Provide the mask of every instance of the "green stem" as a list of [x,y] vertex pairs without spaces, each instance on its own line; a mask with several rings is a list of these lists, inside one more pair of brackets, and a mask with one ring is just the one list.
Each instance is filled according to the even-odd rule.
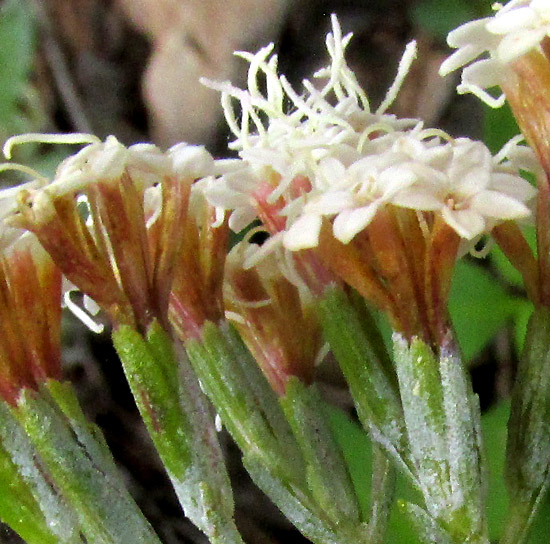
[[397,379],[386,350],[381,346],[380,333],[365,307],[360,313],[344,292],[338,288],[326,290],[319,307],[324,333],[349,385],[361,424],[369,433],[372,439],[377,442],[411,479],[416,485],[409,449],[407,445],[403,411],[397,387]]
[[542,307],[535,310],[529,321],[523,353],[519,363],[512,398],[510,419],[508,425],[508,435],[506,465],[506,480],[510,497],[510,511],[505,529],[505,542],[517,544],[525,541],[532,523],[550,484],[550,308]]
[[373,443],[373,457],[372,478],[371,501],[371,511],[368,525],[369,539],[369,544],[383,544],[387,529],[395,493],[396,473],[394,466],[380,447]]
[[212,544],[243,544],[242,539],[233,521],[234,507],[232,492],[222,453],[216,434],[212,408],[202,391],[185,352],[157,322],[152,324],[145,337],[128,326],[121,326],[113,332],[113,341],[120,358],[137,405],[150,435],[170,478],[175,491],[187,517],[206,534]]
[[529,501],[511,505],[508,512],[503,534],[500,541],[500,544],[523,544],[527,541],[528,531],[531,524],[529,520],[533,518],[533,508]]
[[23,391],[14,412],[29,437],[48,476],[75,512],[87,541],[97,544],[161,544],[156,535],[125,488],[104,442],[97,439],[98,431],[88,423],[81,411],[70,386],[54,382],[48,382],[48,391],[51,395],[40,395],[32,391]]

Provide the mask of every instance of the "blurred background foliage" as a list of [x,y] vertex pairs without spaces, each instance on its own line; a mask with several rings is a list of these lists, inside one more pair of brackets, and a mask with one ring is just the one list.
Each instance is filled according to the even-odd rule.
[[[273,39],[278,45],[282,69],[295,84],[324,62],[323,43],[331,11],[338,14],[345,31],[352,30],[356,37],[349,49],[349,62],[376,103],[390,82],[404,44],[413,37],[419,39],[419,58],[394,109],[400,115],[422,115],[428,124],[440,126],[452,134],[481,137],[494,152],[519,131],[509,109],[490,110],[469,97],[456,97],[453,77],[442,80],[436,75],[439,64],[446,54],[445,37],[448,31],[466,21],[490,13],[490,0],[331,1],[327,0],[276,1],[136,0],[103,1],[97,0],[2,0],[0,12],[0,140],[20,132],[94,131],[101,136],[112,133],[127,143],[149,139],[164,147],[180,140],[206,144],[214,153],[222,153],[228,136],[221,119],[217,96],[197,83],[198,75],[244,82],[244,66],[232,59],[232,49],[253,49]],[[519,276],[496,248],[486,260],[467,259],[459,263],[453,283],[451,313],[465,357],[471,364],[474,386],[482,401],[486,453],[490,468],[489,517],[492,538],[497,538],[506,507],[506,492],[502,477],[509,393],[531,306],[525,298]],[[75,381],[89,416],[102,427],[135,497],[166,542],[203,542],[197,532],[181,520],[177,504],[146,439],[106,337],[92,337],[79,325],[68,319],[66,367],[68,377]],[[329,361],[318,370],[330,407],[327,412],[347,460],[364,509],[368,508],[370,449],[368,439],[356,423],[350,399],[335,365]],[[226,445],[235,481],[241,526],[249,542],[303,542],[248,482],[239,465],[238,453],[226,437]],[[50,176],[57,162],[71,150],[34,145],[18,148],[16,159]],[[410,544],[416,542],[398,505],[394,508],[388,542]],[[549,542],[550,504],[545,505],[531,538],[533,544]],[[397,499],[409,499],[414,492],[400,481]],[[1,542],[18,542],[6,527],[0,534]],[[2,174],[5,185],[22,178],[9,172]]]

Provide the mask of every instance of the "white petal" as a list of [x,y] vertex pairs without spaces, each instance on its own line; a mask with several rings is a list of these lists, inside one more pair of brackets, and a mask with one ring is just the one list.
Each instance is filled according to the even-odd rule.
[[432,188],[416,186],[414,187],[404,189],[393,196],[391,200],[392,204],[402,207],[422,211],[434,211],[440,209],[443,205],[442,199],[435,194]]
[[315,247],[318,245],[319,234],[322,222],[322,217],[318,215],[309,214],[299,217],[284,234],[283,243],[286,248],[292,251]]
[[546,35],[547,31],[544,27],[517,32],[504,36],[497,49],[496,54],[499,60],[503,63],[508,63],[518,58],[533,48],[537,47]]
[[252,223],[257,217],[256,210],[252,207],[245,207],[236,209],[232,212],[228,222],[229,228],[233,231],[238,233]]
[[476,62],[464,69],[462,73],[462,85],[475,85],[483,89],[498,85],[503,76],[503,67],[500,63],[493,59],[484,59]]
[[529,7],[524,7],[516,9],[504,13],[498,14],[486,23],[486,29],[490,32],[496,34],[507,34],[511,32],[515,32],[523,28],[529,27],[537,22],[537,16],[533,9]]
[[472,43],[479,43],[482,47],[488,40],[486,25],[494,18],[490,17],[487,18],[471,21],[464,24],[455,29],[448,34],[447,43],[454,48],[458,48],[466,46]]
[[468,64],[479,56],[483,51],[484,49],[472,44],[468,44],[458,49],[451,55],[443,61],[439,69],[439,73],[441,76],[445,76],[458,69]]
[[527,202],[535,197],[537,193],[537,189],[526,180],[517,175],[502,173],[494,173],[491,178],[490,188],[505,194],[522,202]]
[[252,206],[252,197],[249,195],[229,189],[222,179],[218,180],[215,180],[205,188],[204,193],[208,201],[214,206],[222,207],[226,209],[235,209],[244,206]]
[[486,190],[471,199],[471,208],[484,216],[502,219],[518,219],[524,217],[529,217],[530,211],[524,204],[513,198],[498,192]]
[[322,160],[319,165],[320,175],[331,185],[336,184],[344,178],[346,174],[346,170],[344,166],[340,161],[336,159],[331,157]]
[[119,179],[126,167],[127,149],[117,141],[112,145],[104,145],[103,150],[90,160],[86,168],[83,168],[83,172],[89,173],[94,176],[100,179]]
[[452,210],[445,206],[442,210],[442,216],[444,220],[449,226],[455,230],[460,237],[470,240],[474,238],[483,232],[485,228],[485,222],[482,216],[478,213],[470,209],[462,210]]
[[355,206],[355,200],[352,194],[348,191],[334,191],[332,192],[324,193],[317,199],[310,201],[305,205],[304,210],[307,213],[313,213],[319,215],[333,215],[338,213],[345,209]]
[[361,231],[367,227],[375,215],[379,207],[379,203],[375,202],[367,206],[353,210],[347,210],[340,213],[335,219],[333,225],[333,230],[334,236],[344,244],[348,243]]
[[479,142],[473,142],[469,140],[459,139],[454,148],[454,155],[449,168],[448,174],[451,181],[453,190],[458,190],[461,194],[470,195],[484,188],[489,184],[492,167],[492,157],[490,152],[486,146]]
[[376,182],[377,187],[383,192],[385,196],[389,198],[403,188],[407,187],[414,183],[418,178],[417,174],[410,169],[407,165],[402,166],[397,166],[391,167],[383,171],[377,179]]
[[173,163],[173,167],[176,173],[181,176],[188,176],[196,178],[205,177],[213,172],[214,164],[214,159],[206,149],[202,146],[190,145],[186,143],[180,143],[173,146],[168,150],[168,154]]
[[247,168],[244,168],[237,171],[226,174],[221,179],[224,181],[228,188],[241,193],[252,193],[258,188],[259,182],[259,178]]

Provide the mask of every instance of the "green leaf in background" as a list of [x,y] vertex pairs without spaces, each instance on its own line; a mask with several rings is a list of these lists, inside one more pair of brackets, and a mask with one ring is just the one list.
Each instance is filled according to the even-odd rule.
[[[370,440],[367,435],[359,425],[354,422],[342,411],[333,407],[328,407],[327,411],[329,415],[332,430],[343,452],[355,489],[363,516],[368,519],[370,508],[370,498],[372,467],[372,448]],[[388,533],[385,541],[394,544],[420,544],[412,529],[410,522],[400,510],[394,506],[390,519]],[[396,498],[418,503],[421,499],[418,493],[407,484],[405,478],[398,476]]]
[[[486,454],[489,466],[488,518],[490,533],[490,538],[494,541],[498,539],[507,516],[508,498],[504,481],[504,469],[507,426],[510,410],[510,402],[502,402],[485,413],[482,419],[482,427]],[[539,514],[535,521],[530,533],[529,544],[547,544],[550,527],[550,501],[547,497],[544,503],[540,508]]]
[[445,40],[448,33],[458,26],[468,21],[476,18],[477,14],[470,3],[464,0],[423,0],[413,3],[411,11],[411,16],[413,23],[424,31],[434,36]]
[[488,146],[492,153],[496,153],[513,137],[520,133],[519,128],[507,102],[502,108],[492,108],[488,106],[484,106],[483,139],[484,143]]
[[467,261],[461,261],[457,263],[454,276],[449,306],[451,315],[464,356],[466,361],[470,360],[482,350],[492,339],[497,332],[505,325],[507,321],[513,318],[521,305],[525,303],[525,299],[510,295],[503,286],[487,271],[480,266]]
[[33,62],[35,45],[35,28],[30,3],[24,0],[5,0],[0,10],[0,40],[2,44],[0,51],[0,129],[4,136],[23,129],[20,119],[20,103],[26,89]]

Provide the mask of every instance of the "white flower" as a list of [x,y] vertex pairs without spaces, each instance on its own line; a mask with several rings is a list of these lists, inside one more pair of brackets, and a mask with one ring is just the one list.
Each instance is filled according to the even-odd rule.
[[526,205],[536,194],[536,189],[520,176],[518,171],[509,165],[501,165],[495,162],[485,144],[462,138],[442,146],[437,168],[429,162],[422,164],[412,163],[408,166],[417,174],[417,182],[399,191],[392,200],[393,204],[422,211],[432,211],[441,214],[443,219],[461,238],[472,240],[485,232],[489,232],[494,225],[502,221],[522,219],[530,216],[531,212]]
[[[22,191],[27,191],[31,192],[35,191],[48,182],[44,178],[39,178],[34,180],[15,186],[5,188],[0,191],[0,251],[4,254],[20,244],[29,242],[34,243],[34,236],[26,230],[13,227],[7,224],[5,220],[17,212],[18,208],[17,196]],[[7,169],[6,167],[1,169]]]
[[[459,93],[471,92],[493,107],[499,107],[505,102],[504,94],[496,98],[489,94],[486,89],[499,85],[506,70],[507,65],[531,50],[540,47],[544,38],[550,35],[550,0],[512,0],[503,7],[496,5],[497,12],[494,16],[469,22],[452,31],[448,36],[448,44],[458,50],[441,65],[440,74],[445,75],[461,67],[466,66],[462,73],[462,80],[457,89]],[[487,53],[487,57],[482,56]]]
[[[282,75],[277,74],[277,56],[272,54],[273,45],[269,45],[255,54],[236,53],[250,63],[247,90],[241,90],[228,83],[205,82],[210,86],[221,91],[226,120],[237,139],[229,146],[238,150],[240,156],[245,162],[245,168],[222,177],[217,188],[213,182],[206,190],[207,198],[221,209],[232,210],[231,227],[237,230],[257,216],[256,191],[265,189],[266,178],[270,185],[267,203],[272,205],[282,197],[286,204],[293,200],[297,180],[313,176],[321,159],[332,157],[347,165],[364,155],[377,152],[379,136],[422,125],[418,119],[400,119],[385,113],[396,97],[416,53],[414,41],[407,47],[394,82],[379,108],[372,112],[368,99],[345,60],[345,50],[351,38],[351,34],[343,36],[337,18],[332,16],[332,32],[327,35],[326,43],[331,63],[313,75],[320,83],[304,80],[302,93],[297,92]],[[241,113],[240,118],[235,115],[232,100],[238,101]]]
[[347,168],[337,159],[327,158],[319,164],[319,172],[314,181],[314,190],[308,195],[299,218],[293,222],[284,237],[284,244],[287,249],[298,250],[317,246],[323,217],[335,216],[333,227],[334,237],[346,244],[359,232],[366,228],[381,206],[389,202],[399,190],[414,182],[416,177],[412,170],[393,164],[394,157],[389,153],[361,158]]
[[362,158],[347,167],[332,157],[321,161],[316,175],[312,180],[312,190],[289,205],[285,211],[290,223],[283,237],[286,249],[299,250],[317,246],[323,218],[332,218],[333,237],[347,244],[360,232],[366,229],[382,206],[391,205],[439,215],[461,238],[470,241],[489,231],[499,222],[529,217],[531,213],[526,204],[535,196],[537,190],[519,175],[519,169],[537,168],[531,149],[518,145],[515,139],[495,159],[483,144],[465,138],[443,143],[437,138],[423,139],[424,133],[405,133],[383,152]]
[[171,172],[172,160],[157,147],[151,144],[137,144],[127,147],[122,144],[114,136],[110,136],[103,142],[95,142],[85,147],[77,153],[67,158],[58,166],[55,177],[48,187],[50,194],[64,194],[81,191],[90,183],[99,182],[118,181],[124,173],[129,174],[133,182],[144,188],[159,182],[161,178]]
[[213,157],[203,146],[191,145],[184,143],[178,143],[170,148],[167,153],[172,162],[172,171],[177,175],[184,178],[188,177],[196,179],[212,175],[215,164]]

